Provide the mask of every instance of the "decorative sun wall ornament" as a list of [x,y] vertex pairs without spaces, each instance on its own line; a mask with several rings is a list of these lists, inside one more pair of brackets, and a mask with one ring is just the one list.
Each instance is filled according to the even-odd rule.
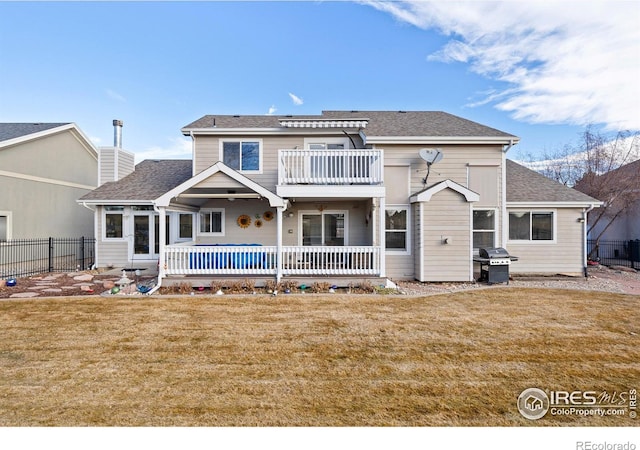
[[237,218],[237,224],[242,228],[246,228],[250,226],[251,222],[251,218],[247,215],[243,215],[245,214],[241,215]]
[[263,223],[262,220],[258,219],[259,220],[256,220],[254,224],[258,228],[262,227]]
[[272,220],[274,216],[272,211],[265,211],[263,214],[263,219],[266,221],[270,221]]

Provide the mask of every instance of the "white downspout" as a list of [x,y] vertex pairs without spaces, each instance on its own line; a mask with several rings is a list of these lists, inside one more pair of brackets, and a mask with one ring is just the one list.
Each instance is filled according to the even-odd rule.
[[276,282],[279,283],[282,278],[282,240],[283,217],[283,213],[284,207],[277,206],[276,210],[277,226],[277,234],[276,245],[277,249],[276,260]]
[[94,247],[94,266],[98,267],[97,266],[98,258],[98,250],[99,246],[98,244],[99,240],[98,233],[98,225],[99,215],[97,207],[93,208],[89,206],[86,202],[79,203],[84,207],[88,209],[93,212],[94,216],[94,238],[95,242]]
[[380,272],[379,276],[382,278],[386,277],[386,250],[385,227],[386,209],[385,201],[385,197],[380,197],[378,202],[379,214],[379,224],[378,222],[380,256]]
[[418,247],[419,249],[419,282],[425,282],[424,264],[424,260],[425,256],[424,251],[424,232],[425,224],[423,223],[424,219],[424,202],[419,202],[419,216],[418,220],[419,226],[419,236],[420,242]]
[[[162,231],[159,233],[162,237],[159,242],[159,249],[158,272],[158,281],[155,287],[150,290],[146,295],[151,295],[157,291],[162,285],[162,280],[165,275],[165,258],[166,227],[166,207],[159,207],[154,204],[153,207],[155,212],[159,213],[159,229]],[[160,237],[156,236],[156,240]]]
[[588,224],[587,217],[589,212],[595,208],[595,205],[592,204],[587,208],[582,211],[583,238],[583,256],[582,260],[584,271],[584,275],[586,279],[588,277],[587,252],[587,234]]
[[501,183],[502,181],[501,192],[501,199],[502,203],[501,208],[501,213],[502,217],[500,222],[501,226],[501,242],[497,246],[505,248],[508,240],[508,225],[507,202],[506,170],[506,153],[515,145],[513,139],[511,139],[509,144],[503,149],[502,160]]

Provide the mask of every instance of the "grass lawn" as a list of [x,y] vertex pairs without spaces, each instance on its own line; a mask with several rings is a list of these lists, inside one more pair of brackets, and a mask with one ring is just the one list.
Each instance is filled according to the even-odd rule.
[[547,390],[627,391],[640,388],[640,297],[596,292],[502,288],[425,297],[321,295],[171,298],[64,298],[0,302],[0,426],[505,426],[520,425],[639,426],[640,420],[621,417],[546,416],[535,422],[521,417],[515,403],[523,388],[538,387]]

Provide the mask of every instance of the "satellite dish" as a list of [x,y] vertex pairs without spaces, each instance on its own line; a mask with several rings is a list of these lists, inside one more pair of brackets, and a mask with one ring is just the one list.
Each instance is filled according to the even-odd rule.
[[425,161],[427,165],[427,172],[422,182],[426,186],[431,166],[432,165],[438,162],[443,159],[443,152],[439,149],[424,148],[419,151],[419,157]]
[[438,162],[443,159],[443,154],[441,150],[437,149],[424,148],[419,151],[419,155],[427,164],[429,166]]

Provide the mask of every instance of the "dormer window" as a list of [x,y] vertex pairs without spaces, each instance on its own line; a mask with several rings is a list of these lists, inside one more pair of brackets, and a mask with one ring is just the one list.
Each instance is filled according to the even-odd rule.
[[262,159],[262,144],[261,140],[225,140],[221,142],[221,160],[229,167],[240,172],[259,173],[262,169],[261,165]]

